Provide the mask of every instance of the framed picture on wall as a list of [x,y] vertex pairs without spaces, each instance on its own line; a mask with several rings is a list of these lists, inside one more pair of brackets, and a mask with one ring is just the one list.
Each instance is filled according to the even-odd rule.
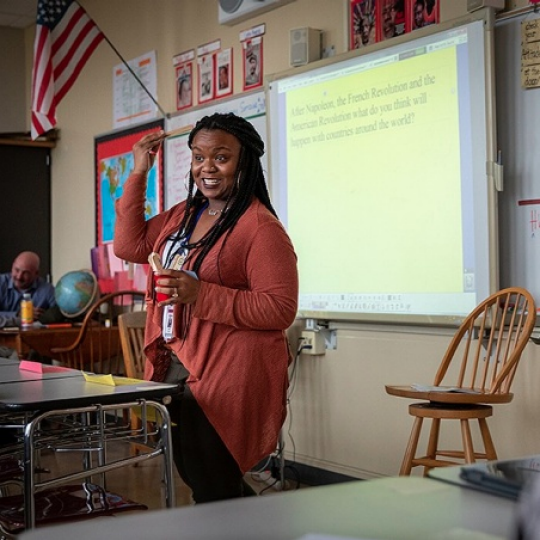
[[177,106],[177,110],[181,110],[192,106],[193,102],[192,87],[193,62],[187,62],[176,67],[176,84]]
[[349,45],[350,49],[358,49],[376,43],[377,39],[376,26],[376,0],[349,0],[349,24],[350,34]]
[[198,100],[200,104],[212,100],[214,97],[214,53],[206,54],[198,58],[198,72],[199,76],[198,85]]
[[409,25],[412,31],[429,25],[439,23],[439,10],[440,0],[409,0]]
[[379,9],[377,13],[377,24],[378,28],[377,37],[377,41],[382,41],[405,34],[409,31],[409,23],[406,6],[410,2],[407,0],[377,0]]
[[243,43],[243,48],[244,90],[246,90],[258,87],[262,85],[263,61],[263,50],[262,37],[256,37]]
[[[158,130],[164,129],[164,120],[160,119],[143,125],[95,137],[95,182],[96,204],[96,245],[113,242],[116,215],[115,210],[115,201],[122,196],[125,183],[134,167],[132,147],[144,134]],[[149,219],[163,210],[163,204],[164,150],[160,149],[152,168],[148,173],[148,179],[145,203],[145,217]]]
[[216,88],[216,97],[223,97],[232,94],[233,90],[233,63],[232,48],[231,48],[221,51],[216,54],[216,79],[217,83]]

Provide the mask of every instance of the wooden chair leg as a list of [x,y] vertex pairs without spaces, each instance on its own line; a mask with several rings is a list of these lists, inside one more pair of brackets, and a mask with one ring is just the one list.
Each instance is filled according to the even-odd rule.
[[[441,420],[437,418],[433,418],[431,424],[427,450],[427,458],[435,460],[437,455],[438,444],[440,429],[440,424]],[[432,467],[424,466],[424,476],[427,476],[429,471]]]
[[498,459],[497,455],[487,422],[486,418],[479,418],[478,420],[481,434],[486,454],[486,458],[489,460],[496,460]]
[[413,426],[409,440],[402,463],[399,474],[401,476],[406,476],[410,475],[412,464],[417,448],[422,425],[423,423],[423,418],[419,417],[416,417]]
[[467,419],[460,420],[462,437],[464,452],[464,458],[466,463],[475,463],[475,458],[472,439],[469,422]]
[[[133,411],[131,411],[130,416],[130,426],[132,434],[136,434],[141,428],[141,424],[140,421]],[[135,443],[131,443],[130,455],[139,455],[140,451]],[[138,463],[135,463],[134,466],[138,466]]]

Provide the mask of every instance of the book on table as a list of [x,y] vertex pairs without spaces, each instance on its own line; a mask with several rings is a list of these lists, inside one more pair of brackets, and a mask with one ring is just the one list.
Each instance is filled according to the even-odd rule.
[[476,394],[480,394],[479,391],[472,388],[460,387],[438,386],[432,385],[419,384],[415,383],[411,385],[412,389],[422,392],[444,392],[459,393]]
[[540,455],[530,456],[530,457],[492,462],[478,463],[462,466],[460,473],[460,478],[473,487],[505,497],[516,500],[519,496],[522,490],[539,477],[540,469]]

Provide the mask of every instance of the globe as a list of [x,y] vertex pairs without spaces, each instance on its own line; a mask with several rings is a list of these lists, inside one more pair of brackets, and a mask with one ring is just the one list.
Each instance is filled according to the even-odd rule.
[[69,272],[62,276],[55,286],[55,297],[58,308],[63,315],[68,318],[73,318],[82,315],[97,299],[99,295],[99,290],[97,278],[93,272],[89,270],[78,270]]

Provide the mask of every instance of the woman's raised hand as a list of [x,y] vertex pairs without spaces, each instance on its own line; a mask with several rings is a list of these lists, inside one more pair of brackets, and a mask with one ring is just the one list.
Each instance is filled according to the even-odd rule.
[[152,167],[163,140],[166,138],[167,134],[164,130],[160,130],[145,135],[137,142],[133,145],[134,163],[134,167],[133,172],[141,174],[147,174]]

